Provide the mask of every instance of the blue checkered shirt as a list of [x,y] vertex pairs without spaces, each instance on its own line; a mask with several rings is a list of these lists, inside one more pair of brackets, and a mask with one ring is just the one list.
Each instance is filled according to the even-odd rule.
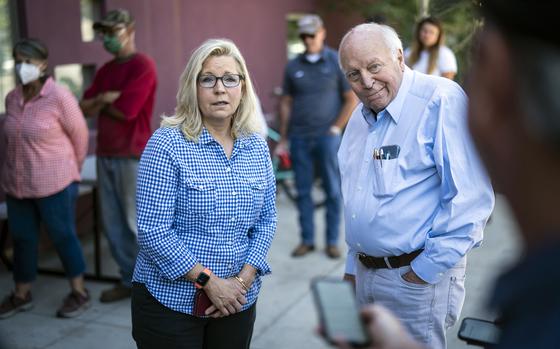
[[192,314],[195,286],[183,276],[199,262],[221,278],[228,278],[238,274],[246,263],[258,269],[257,277],[246,296],[248,302],[242,310],[249,308],[256,300],[261,286],[260,277],[271,272],[266,257],[276,228],[277,220],[275,204],[275,182],[268,147],[265,141],[256,134],[236,140],[229,160],[224,151],[204,127],[198,142],[188,141],[178,128],[160,128],[151,137],[141,157],[138,173],[137,202],[138,240],[140,248],[132,281],[143,283],[154,297],[163,305],[175,311]]

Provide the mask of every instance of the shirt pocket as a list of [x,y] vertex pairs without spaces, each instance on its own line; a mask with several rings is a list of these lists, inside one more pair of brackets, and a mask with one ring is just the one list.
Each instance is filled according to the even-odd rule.
[[266,180],[259,178],[249,178],[247,180],[249,188],[250,188],[253,205],[254,219],[258,218],[264,204],[264,200],[266,187]]
[[217,195],[214,181],[202,179],[190,178],[185,181],[187,196],[187,210],[192,213],[198,215],[205,215],[210,213],[216,208]]
[[391,196],[395,194],[396,190],[395,180],[397,176],[397,172],[399,167],[398,159],[391,159],[389,160],[373,160],[374,173],[373,184],[373,195],[377,197],[382,197]]

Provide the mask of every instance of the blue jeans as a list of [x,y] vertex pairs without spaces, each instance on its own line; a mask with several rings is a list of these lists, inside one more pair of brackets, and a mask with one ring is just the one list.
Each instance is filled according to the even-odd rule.
[[340,177],[337,154],[341,139],[341,135],[325,135],[317,137],[308,137],[290,136],[290,152],[295,178],[296,189],[298,194],[297,202],[301,232],[302,243],[306,245],[314,245],[314,204],[311,194],[315,176],[314,171],[316,162],[317,163],[323,189],[326,196],[326,245],[333,246],[337,244],[339,233],[342,197],[340,183]]
[[62,262],[65,271],[68,278],[74,278],[84,273],[86,266],[81,246],[76,234],[75,221],[75,207],[78,191],[78,183],[72,183],[62,191],[47,197],[30,199],[18,199],[7,195],[7,203],[9,226],[14,245],[14,263],[13,278],[16,283],[28,283],[36,280],[37,268],[37,260],[40,222],[43,222],[51,240],[55,247]]
[[121,283],[127,287],[132,287],[132,277],[138,251],[136,216],[136,192],[137,172],[139,160],[132,158],[119,158],[97,157],[97,173],[99,201],[102,228],[108,240],[112,255],[118,265],[121,276]]

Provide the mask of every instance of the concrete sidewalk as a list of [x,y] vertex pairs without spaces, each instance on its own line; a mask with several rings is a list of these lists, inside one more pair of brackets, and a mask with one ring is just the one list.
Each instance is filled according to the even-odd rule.
[[[316,217],[319,249],[314,253],[299,259],[290,258],[290,251],[299,243],[296,207],[280,193],[278,199],[279,226],[269,256],[273,274],[265,278],[257,307],[257,319],[252,344],[253,349],[299,348],[316,349],[329,347],[315,333],[317,319],[310,292],[310,279],[318,275],[343,276],[344,260],[333,261],[324,255],[324,210],[318,210]],[[66,280],[56,277],[39,276],[33,288],[35,307],[30,311],[18,314],[11,318],[0,321],[0,339],[9,349],[52,348],[73,348],[136,348],[131,336],[130,311],[130,302],[126,300],[111,304],[102,304],[97,301],[101,291],[110,286],[106,283],[86,282],[94,300],[92,308],[76,319],[57,319],[54,315],[58,306],[69,289]],[[498,198],[492,221],[487,228],[485,245],[469,254],[466,285],[468,294],[462,316],[493,318],[483,307],[492,285],[491,279],[518,256],[516,226],[512,223],[510,212],[502,198]],[[0,297],[6,295],[13,286],[10,272],[0,269]],[[457,325],[449,333],[449,349],[468,348],[465,344],[456,339]],[[108,272],[113,272],[117,269],[107,254],[104,259]],[[84,248],[88,258],[92,259],[91,242],[84,242]],[[56,263],[50,257],[41,261],[42,265]],[[344,250],[344,240],[340,245]]]

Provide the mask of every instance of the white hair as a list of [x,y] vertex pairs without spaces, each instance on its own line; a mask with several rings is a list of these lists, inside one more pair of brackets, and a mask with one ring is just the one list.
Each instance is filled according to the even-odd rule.
[[[375,23],[365,23],[356,26],[352,28],[345,34],[340,43],[339,48],[339,52],[341,51],[346,42],[352,34],[364,33],[372,35],[379,35],[380,33],[382,39],[385,43],[388,49],[391,51],[393,60],[397,61],[398,54],[403,51],[403,46],[401,41],[398,35],[394,29],[388,25],[384,25]],[[339,54],[339,65],[341,65],[340,58]]]

